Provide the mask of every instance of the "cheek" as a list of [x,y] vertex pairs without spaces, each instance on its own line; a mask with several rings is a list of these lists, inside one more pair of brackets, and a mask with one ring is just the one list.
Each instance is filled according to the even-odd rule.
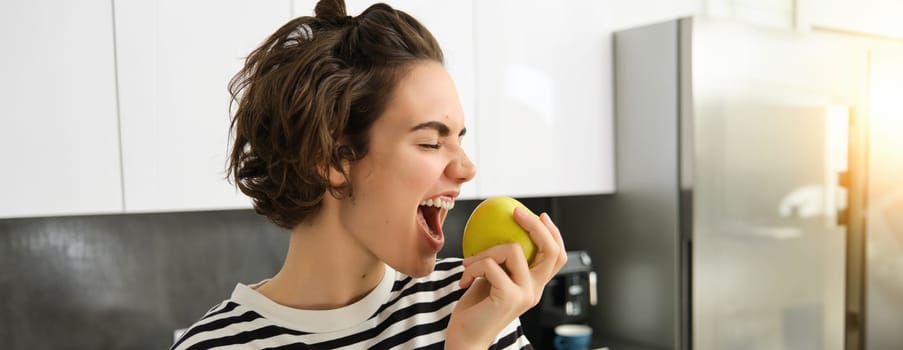
[[352,174],[358,178],[352,183],[356,186],[366,187],[368,192],[380,193],[385,196],[390,190],[393,197],[399,195],[406,196],[405,192],[419,197],[430,193],[424,192],[431,189],[441,177],[447,164],[447,160],[436,154],[430,154],[416,150],[403,150],[389,154],[372,154],[371,162],[361,167]]
[[442,174],[445,168],[445,163],[438,157],[430,157],[426,155],[419,155],[414,157],[410,157],[408,162],[404,164],[405,171],[404,171],[406,183],[413,183],[427,185],[433,185]]

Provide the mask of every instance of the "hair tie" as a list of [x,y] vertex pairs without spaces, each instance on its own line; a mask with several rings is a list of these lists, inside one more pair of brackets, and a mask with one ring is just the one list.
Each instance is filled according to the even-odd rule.
[[342,22],[345,25],[358,25],[358,19],[352,16],[345,16]]

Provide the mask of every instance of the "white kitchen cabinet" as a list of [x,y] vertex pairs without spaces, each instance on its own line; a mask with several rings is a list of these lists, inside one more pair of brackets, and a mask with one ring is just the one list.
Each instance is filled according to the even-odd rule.
[[783,28],[791,29],[800,24],[800,20],[804,15],[802,2],[810,0],[707,0],[704,5],[706,14],[712,18],[727,19],[764,27]]
[[[444,53],[445,66],[455,82],[465,115],[465,125],[468,129],[463,145],[471,160],[478,164],[477,141],[479,131],[476,127],[475,96],[474,34],[473,1],[450,0],[432,1],[398,0],[389,2],[390,5],[411,15],[424,25],[438,41]],[[293,16],[314,16],[315,0],[293,0]],[[375,2],[364,0],[346,0],[348,15],[357,16]],[[471,181],[462,186],[460,199],[478,199],[477,186],[478,181]],[[478,180],[480,175],[478,166]]]
[[479,149],[477,184],[480,196],[505,195],[526,197],[608,193],[614,192],[612,112],[612,56],[608,4],[604,2],[483,0],[475,2],[476,78],[476,125]]
[[903,38],[903,2],[899,1],[883,0],[823,0],[816,1],[810,0],[805,3],[803,20],[814,29],[825,29],[850,33],[861,33],[886,37]]
[[[438,40],[446,56],[446,65],[456,83],[465,112],[468,135],[465,139],[465,147],[478,169],[477,178],[463,187],[462,198],[469,199],[500,195],[525,196],[549,196],[573,194],[608,193],[614,191],[612,138],[610,29],[607,23],[607,5],[584,2],[559,3],[500,1],[392,1],[393,6],[409,13],[423,23]],[[313,15],[314,0],[295,0],[294,15]],[[348,14],[356,16],[370,5],[369,1],[348,1]]]
[[0,90],[2,125],[0,129],[0,146],[4,154],[0,176],[0,218],[38,216],[110,213],[122,211],[122,201],[117,122],[112,11],[110,1],[96,0],[72,2],[63,0],[38,2],[20,0],[0,2],[0,44],[4,53],[0,56],[0,76],[3,80]]
[[[615,31],[689,16],[705,13],[706,6],[711,7],[725,6],[725,2],[736,2],[736,0],[606,0],[607,7],[605,11],[607,16],[597,19],[597,23],[603,18],[610,23],[600,23]],[[786,0],[768,0],[767,3],[780,2]],[[769,6],[764,3],[760,6]],[[745,0],[751,2],[756,0]]]
[[211,0],[183,1],[129,1],[115,1],[116,42],[121,122],[125,212],[138,212],[250,208],[250,201],[225,180],[226,160],[229,149],[230,97],[226,88],[232,76],[239,71],[246,56],[289,18],[291,13],[291,1]]

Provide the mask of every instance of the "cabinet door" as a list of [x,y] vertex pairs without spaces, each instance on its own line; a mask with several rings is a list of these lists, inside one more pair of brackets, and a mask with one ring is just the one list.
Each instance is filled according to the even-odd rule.
[[0,217],[60,215],[118,212],[122,210],[121,180],[117,123],[112,11],[110,1],[20,1],[3,1],[0,5],[0,44],[4,48],[0,60],[0,77],[4,78],[0,91],[3,125],[0,129],[0,143],[4,156],[0,180]]
[[612,79],[611,39],[605,2],[484,0],[475,2],[476,42],[476,105],[479,153],[477,178],[480,196],[507,195],[526,197],[613,192]]
[[129,212],[250,208],[250,201],[225,180],[226,157],[229,147],[230,98],[227,89],[230,79],[241,67],[246,56],[290,17],[290,1],[212,0],[185,1],[163,0],[159,1],[116,1],[115,8],[121,115],[125,209]]
[[848,32],[860,33],[894,38],[896,39],[903,38],[903,26],[899,20],[903,14],[903,2],[898,1],[876,0],[821,0],[808,2],[804,9],[805,20],[811,27]]
[[[477,163],[477,133],[475,114],[475,103],[474,36],[473,1],[448,0],[434,1],[399,0],[390,2],[390,5],[411,15],[424,25],[438,41],[445,57],[445,66],[455,82],[460,100],[465,114],[465,125],[468,130],[464,140],[464,148],[471,160]],[[295,16],[310,16],[314,15],[315,0],[295,0],[293,6]],[[357,16],[375,2],[364,0],[346,0],[347,14]],[[477,182],[471,181],[462,186],[460,199],[477,199]]]

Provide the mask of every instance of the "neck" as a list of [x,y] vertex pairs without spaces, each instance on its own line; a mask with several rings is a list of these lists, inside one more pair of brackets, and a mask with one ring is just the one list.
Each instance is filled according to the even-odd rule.
[[349,305],[361,299],[376,287],[383,278],[385,266],[383,262],[369,252],[352,236],[343,229],[336,218],[320,217],[298,225],[293,229],[285,262],[281,270],[269,281],[256,290],[275,302],[286,306],[300,309],[317,310],[333,309]]

